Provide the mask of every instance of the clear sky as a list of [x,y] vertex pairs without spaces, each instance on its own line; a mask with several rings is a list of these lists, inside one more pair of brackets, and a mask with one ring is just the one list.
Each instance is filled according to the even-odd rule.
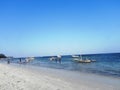
[[13,56],[17,57],[22,56],[40,56],[64,54],[83,54],[99,53],[103,53],[120,52],[120,0],[0,0],[0,53],[3,53],[9,56]]

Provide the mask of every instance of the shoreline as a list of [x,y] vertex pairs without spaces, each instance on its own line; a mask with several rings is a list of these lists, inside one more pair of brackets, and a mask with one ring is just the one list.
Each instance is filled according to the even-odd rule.
[[72,71],[60,70],[53,69],[49,68],[40,67],[40,68],[29,66],[16,65],[6,64],[1,64],[0,62],[0,81],[2,81],[4,82],[0,82],[0,90],[7,90],[8,87],[9,89],[10,90],[35,90],[33,89],[40,90],[120,90],[120,85],[119,87],[120,81],[120,79],[103,76],[89,74],[83,73],[73,73]]

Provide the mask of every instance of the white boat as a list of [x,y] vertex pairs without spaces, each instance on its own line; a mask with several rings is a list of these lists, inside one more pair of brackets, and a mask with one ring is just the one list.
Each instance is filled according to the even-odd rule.
[[28,57],[24,60],[27,62],[33,61],[34,59],[34,57]]
[[61,58],[62,56],[61,55],[57,55],[57,58]]
[[76,55],[72,55],[73,58],[78,58],[80,56]]
[[51,58],[48,59],[51,61],[55,61],[61,63],[61,60],[62,56],[60,55],[56,56],[52,56]]
[[73,60],[79,63],[91,63],[91,60],[87,59],[86,60],[74,58],[76,59]]
[[52,57],[51,56],[50,61],[53,61],[57,59],[56,57]]
[[80,58],[76,58],[73,60],[79,63],[87,63],[96,62],[96,60],[92,60],[85,58],[87,59],[83,60],[81,55],[80,54]]

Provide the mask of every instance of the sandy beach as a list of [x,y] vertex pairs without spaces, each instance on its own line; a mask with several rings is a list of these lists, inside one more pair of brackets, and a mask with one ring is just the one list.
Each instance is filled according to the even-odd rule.
[[22,66],[7,64],[0,64],[0,90],[120,90],[120,79],[118,78],[107,77],[96,75],[95,75],[80,73],[75,74],[71,71],[59,70],[46,68],[42,68],[42,67],[38,69],[38,68],[27,66]]

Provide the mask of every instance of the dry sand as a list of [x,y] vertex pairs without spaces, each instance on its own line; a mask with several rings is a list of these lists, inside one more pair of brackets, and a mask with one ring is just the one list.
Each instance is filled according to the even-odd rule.
[[24,66],[24,67],[5,64],[0,64],[0,90],[120,90],[120,79],[114,78],[105,77],[93,75],[87,74],[73,74],[73,72],[60,70],[57,70],[45,68],[37,69]]

